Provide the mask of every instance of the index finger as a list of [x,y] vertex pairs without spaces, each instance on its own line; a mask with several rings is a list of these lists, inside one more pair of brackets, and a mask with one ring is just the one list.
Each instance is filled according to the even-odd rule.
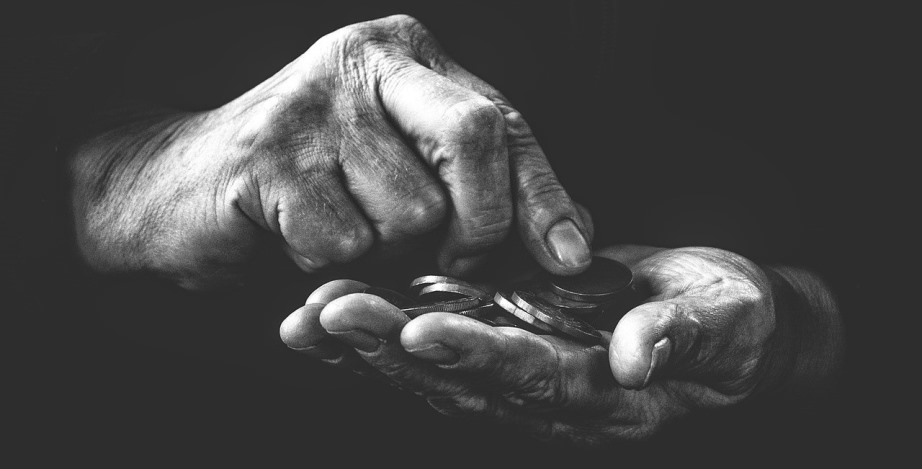
[[379,93],[385,110],[445,185],[451,201],[447,238],[439,254],[439,266],[446,272],[459,275],[472,263],[467,259],[476,258],[505,239],[513,219],[512,197],[503,116],[490,100],[407,58],[399,70],[381,78]]
[[591,260],[590,246],[592,241],[591,223],[577,207],[559,181],[536,137],[524,117],[503,94],[443,53],[433,40],[425,41],[417,46],[419,55],[435,70],[464,87],[474,91],[490,100],[500,111],[503,116],[513,196],[519,233],[535,260],[546,270],[559,275],[567,275],[579,273],[587,268]]

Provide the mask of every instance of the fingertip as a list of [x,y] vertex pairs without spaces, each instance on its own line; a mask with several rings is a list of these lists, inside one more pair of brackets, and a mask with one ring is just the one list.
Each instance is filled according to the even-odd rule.
[[[416,318],[408,323],[401,332],[400,341],[405,350],[424,359],[435,361],[441,364],[456,363],[480,343],[484,334],[489,334],[492,328],[473,319],[450,313],[430,313]],[[454,360],[447,359],[457,356]]]
[[318,271],[329,265],[329,261],[323,260],[316,260],[303,256],[286,244],[285,250],[289,257],[302,272],[309,273],[313,273]]
[[670,308],[667,304],[648,303],[628,312],[618,323],[613,333],[609,351],[609,361],[612,372],[619,384],[628,389],[639,389],[644,388],[655,371],[654,368],[664,365],[661,362],[654,363],[654,347],[663,337],[668,320]]
[[644,387],[646,383],[650,368],[649,354],[644,354],[642,350],[632,348],[615,346],[614,340],[609,348],[609,361],[612,372],[617,382],[626,389],[640,389]]
[[366,332],[378,338],[386,338],[409,321],[408,317],[397,307],[374,295],[361,293],[352,293],[333,300],[324,307],[319,316],[319,321],[322,327],[329,333],[340,333],[358,330]]
[[452,313],[437,313],[423,314],[407,323],[401,332],[400,342],[408,349],[424,347],[432,343],[452,343],[458,341],[464,341],[464,336],[471,325],[489,327],[474,320]]
[[400,339],[401,344],[406,350],[410,351],[424,348],[433,343],[437,343],[439,341],[432,336],[432,331],[428,320],[434,315],[438,313],[425,314],[413,319],[405,326],[401,332]]
[[318,304],[307,304],[297,309],[282,321],[279,328],[279,334],[281,339],[286,346],[293,349],[301,349],[313,346],[320,342],[326,335],[324,330],[319,321],[319,317],[324,305]]

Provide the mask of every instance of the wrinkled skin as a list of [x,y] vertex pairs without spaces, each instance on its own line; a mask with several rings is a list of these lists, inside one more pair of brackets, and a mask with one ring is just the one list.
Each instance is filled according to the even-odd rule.
[[425,27],[408,16],[394,16],[348,26],[322,37],[302,55],[272,77],[223,107],[203,113],[146,110],[83,142],[74,153],[71,166],[75,220],[81,252],[94,269],[111,272],[153,272],[192,289],[237,283],[262,238],[276,239],[301,270],[311,273],[332,264],[350,262],[375,247],[391,252],[427,233],[444,230],[436,258],[442,271],[458,275],[471,269],[516,226],[530,253],[544,269],[561,274],[574,274],[588,267],[590,235],[584,219],[559,182],[525,120],[499,92],[448,58]]
[[[375,296],[356,292],[365,286],[354,280],[335,280],[312,292],[305,304],[284,321],[279,332],[288,346],[305,354],[367,374],[382,375],[401,387],[425,397],[434,408],[447,415],[472,417],[510,425],[539,438],[594,446],[617,440],[641,440],[655,434],[667,422],[698,410],[730,406],[743,400],[767,380],[777,379],[766,372],[776,360],[785,361],[774,335],[776,314],[771,284],[760,267],[739,255],[713,248],[662,249],[636,246],[615,246],[596,253],[628,264],[652,297],[626,314],[614,328],[608,350],[598,345],[590,348],[559,338],[537,335],[512,327],[491,327],[459,315],[432,312],[411,320],[397,308]],[[650,372],[654,343],[667,336],[670,343],[655,369]]]

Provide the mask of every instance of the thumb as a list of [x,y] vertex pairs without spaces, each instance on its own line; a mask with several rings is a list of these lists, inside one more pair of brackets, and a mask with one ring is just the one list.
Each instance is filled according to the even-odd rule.
[[674,368],[677,363],[688,363],[682,356],[693,350],[699,331],[699,325],[680,312],[684,310],[681,304],[674,301],[657,301],[643,304],[629,311],[618,323],[613,333],[609,353],[609,362],[616,381],[627,389],[641,389],[647,386],[652,378],[663,373],[667,368]]

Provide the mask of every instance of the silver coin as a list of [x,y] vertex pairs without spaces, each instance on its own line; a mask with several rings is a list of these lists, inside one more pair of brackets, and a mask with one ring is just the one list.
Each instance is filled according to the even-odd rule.
[[467,310],[459,311],[458,314],[465,316],[474,318],[479,319],[492,315],[495,310],[496,305],[492,300],[486,303]]
[[419,298],[424,300],[428,297],[433,296],[439,297],[433,294],[447,294],[468,297],[474,297],[489,298],[490,296],[488,292],[465,283],[447,282],[436,282],[422,287],[417,294]]
[[604,312],[609,303],[601,303],[577,301],[564,297],[560,296],[549,290],[529,290],[546,302],[561,309],[564,313],[581,317],[585,317],[594,316]]
[[598,330],[589,324],[582,320],[564,313],[561,309],[545,302],[532,292],[516,290],[512,295],[511,299],[513,303],[528,314],[560,331],[567,336],[583,343],[604,344],[604,339]]
[[471,288],[480,289],[480,287],[472,283],[452,277],[439,275],[427,275],[418,277],[411,281],[409,289],[417,291],[425,286],[437,283],[448,283],[458,285],[463,285]]
[[433,312],[442,312],[457,313],[475,308],[483,304],[484,300],[478,297],[466,297],[429,304],[400,309],[412,319],[420,315]]
[[453,282],[458,281],[452,277],[437,275],[426,275],[417,278],[411,281],[410,286],[413,287],[429,285],[429,284],[443,282]]
[[542,331],[549,333],[554,333],[555,329],[536,317],[536,316],[524,311],[515,304],[501,292],[495,292],[494,299],[495,304],[519,319],[532,326]]
[[548,283],[552,291],[558,295],[575,301],[600,302],[612,300],[631,285],[633,277],[632,271],[625,265],[611,259],[596,256],[586,271],[573,276],[551,276]]

